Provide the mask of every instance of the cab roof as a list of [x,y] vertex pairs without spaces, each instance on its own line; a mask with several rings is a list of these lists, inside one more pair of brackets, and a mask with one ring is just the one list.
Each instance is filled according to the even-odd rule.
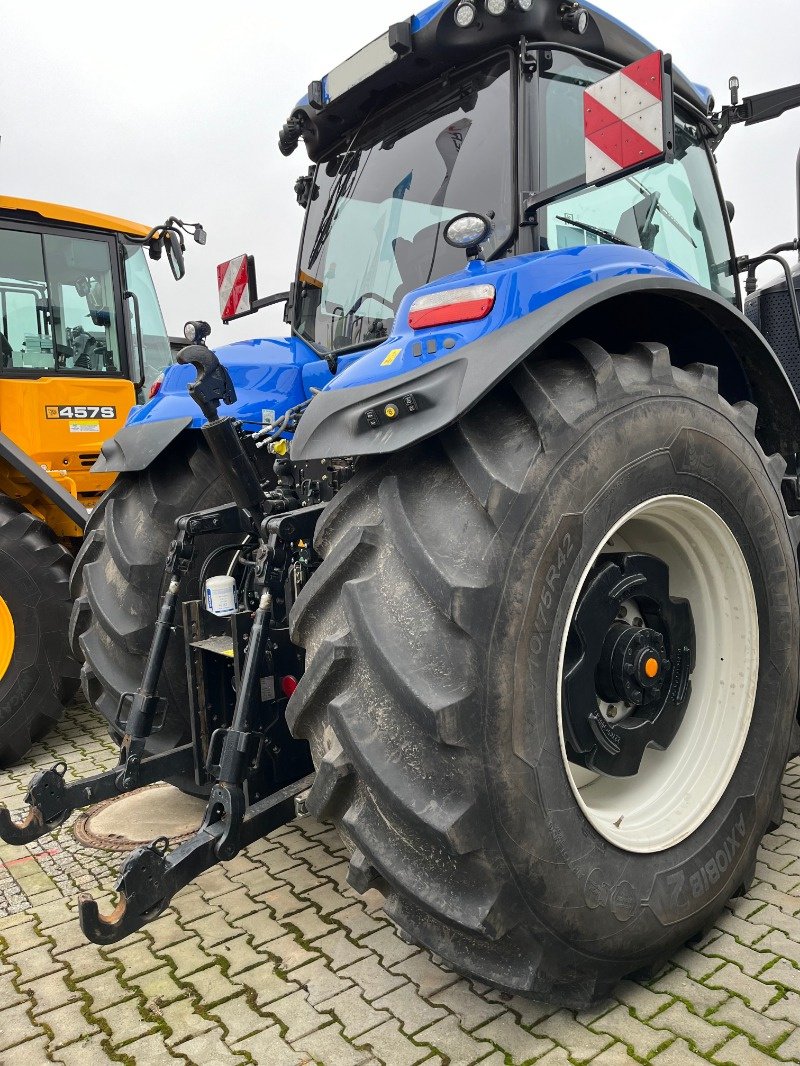
[[[282,154],[291,155],[301,136],[314,163],[340,148],[348,133],[379,105],[390,105],[415,89],[455,68],[471,64],[503,46],[515,46],[523,36],[534,47],[537,42],[583,50],[623,66],[636,62],[657,49],[638,33],[588,0],[580,0],[591,16],[586,34],[578,37],[565,26],[561,14],[562,0],[536,0],[526,13],[510,5],[501,17],[485,16],[464,29],[457,27],[452,14],[460,0],[437,0],[420,13],[389,28],[388,32],[362,49],[318,81],[311,82],[308,95],[297,104],[281,134],[280,143]],[[674,70],[676,94],[702,114],[709,115],[715,104],[709,90]],[[482,10],[484,0],[472,0]]]
[[37,216],[43,219],[65,223],[89,229],[96,229],[141,237],[146,237],[150,232],[151,227],[113,216],[64,205],[12,197],[0,196],[0,217],[11,215],[22,215]]

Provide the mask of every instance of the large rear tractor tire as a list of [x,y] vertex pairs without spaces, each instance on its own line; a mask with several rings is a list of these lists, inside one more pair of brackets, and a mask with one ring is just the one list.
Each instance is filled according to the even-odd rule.
[[[74,654],[82,662],[81,681],[86,699],[105,717],[113,737],[119,741],[121,732],[114,725],[121,693],[138,690],[161,599],[167,552],[175,533],[175,520],[184,514],[216,505],[230,498],[227,486],[199,433],[181,435],[149,468],[141,472],[121,475],[91,518],[72,573],[73,607],[69,638]],[[168,701],[164,726],[152,735],[147,750],[154,754],[189,740],[190,732],[181,606],[176,614],[176,634],[170,641],[159,692]],[[221,542],[198,537],[195,560],[182,582],[181,599],[198,599],[199,570],[207,550]],[[195,783],[188,780],[173,782],[192,791]]]
[[65,706],[78,688],[79,667],[69,651],[67,632],[70,611],[69,578],[72,556],[56,539],[49,528],[8,497],[0,495],[0,769],[12,766],[26,754],[34,742],[43,737],[63,715]]
[[324,561],[302,592],[292,616],[293,638],[306,649],[308,667],[287,709],[293,733],[310,741],[318,773],[306,803],[313,814],[334,821],[351,850],[350,881],[360,891],[377,886],[396,925],[454,968],[504,989],[579,1009],[603,999],[624,976],[652,969],[709,923],[728,900],[750,886],[761,836],[783,815],[780,788],[798,703],[798,529],[781,500],[782,459],[765,456],[755,438],[756,408],[720,398],[715,369],[697,364],[678,370],[663,345],[645,344],[615,356],[589,341],[576,341],[523,366],[455,428],[409,453],[362,465],[323,516],[315,541]]

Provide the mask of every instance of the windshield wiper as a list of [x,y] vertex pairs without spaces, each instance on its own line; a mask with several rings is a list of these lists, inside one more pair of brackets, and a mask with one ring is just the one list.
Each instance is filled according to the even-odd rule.
[[557,220],[564,222],[576,228],[580,228],[613,244],[633,247],[630,243],[619,237],[615,234],[609,231],[586,222],[566,216],[557,216]]

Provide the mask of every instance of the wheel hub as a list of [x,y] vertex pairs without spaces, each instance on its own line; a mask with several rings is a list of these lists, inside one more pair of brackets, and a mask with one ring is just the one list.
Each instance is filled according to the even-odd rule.
[[[683,720],[691,692],[690,676],[695,664],[695,632],[689,601],[669,597],[669,567],[654,556],[631,553],[601,556],[586,580],[569,635],[563,692],[564,724],[571,760],[596,773],[611,777],[631,777],[637,775],[647,746],[665,750],[675,738]],[[634,600],[637,606],[635,622],[625,620],[631,613],[624,605]],[[601,709],[601,702],[610,705],[605,715]],[[612,721],[623,710],[623,721]]]

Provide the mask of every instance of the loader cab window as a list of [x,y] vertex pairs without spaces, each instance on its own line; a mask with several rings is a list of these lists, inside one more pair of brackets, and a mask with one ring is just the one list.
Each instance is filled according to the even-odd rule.
[[401,301],[408,291],[466,267],[465,254],[445,243],[442,233],[448,220],[465,211],[479,211],[494,219],[494,234],[485,249],[487,256],[501,252],[515,229],[511,105],[510,57],[504,56],[446,83],[438,82],[405,104],[370,121],[348,151],[318,166],[301,249],[296,328],[300,334],[322,351],[340,351],[376,342],[388,336]]
[[[586,229],[582,224],[607,231],[631,245],[649,250],[684,270],[691,278],[735,304],[737,297],[732,250],[708,149],[697,127],[679,116],[676,120],[675,162],[662,164],[561,199],[540,212],[540,235],[543,250],[552,250],[610,242]],[[544,190],[576,178],[585,172],[583,98],[585,88],[607,76],[609,72],[564,53],[554,52],[552,66],[541,73],[539,88],[539,185]]]
[[[135,295],[138,305],[145,365],[145,390],[149,387],[163,370],[173,362],[168,335],[143,246],[126,242],[123,246],[126,289]],[[138,351],[138,343],[136,335],[136,321],[131,305],[130,326],[134,352]]]
[[118,345],[115,301],[109,245],[103,240],[44,234],[43,238],[49,293],[52,328],[56,349],[56,369],[96,373],[119,372],[121,368]]
[[0,226],[0,370],[40,376],[44,373],[118,373],[121,367],[117,334],[116,303],[112,278],[110,245],[106,240],[21,230]]

